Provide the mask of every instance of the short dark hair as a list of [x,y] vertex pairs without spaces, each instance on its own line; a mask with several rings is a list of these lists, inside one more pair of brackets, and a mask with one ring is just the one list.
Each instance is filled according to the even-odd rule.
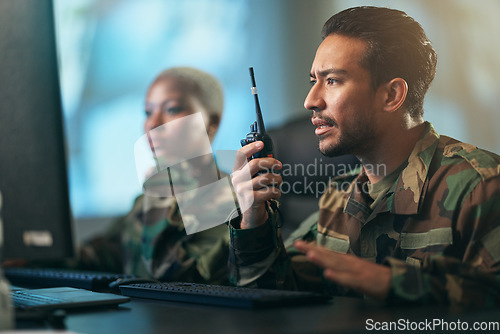
[[407,109],[412,117],[418,117],[423,115],[423,103],[424,97],[435,75],[437,60],[437,56],[421,25],[403,11],[380,7],[362,6],[344,10],[331,17],[323,26],[322,35],[323,40],[332,33],[367,41],[368,48],[360,64],[370,72],[372,84],[375,90],[383,83],[398,77],[402,78],[408,83],[408,91],[405,103]]

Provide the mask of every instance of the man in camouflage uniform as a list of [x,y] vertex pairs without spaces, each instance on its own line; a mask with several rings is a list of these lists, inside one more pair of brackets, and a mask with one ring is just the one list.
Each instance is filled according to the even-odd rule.
[[[224,284],[227,280],[228,234],[226,225],[221,225],[196,233],[188,235],[183,224],[189,218],[191,224],[196,224],[195,217],[182,217],[175,197],[158,195],[151,191],[147,192],[136,199],[132,209],[127,215],[115,221],[105,233],[83,245],[80,250],[79,268],[123,273],[155,278],[161,281],[185,281]],[[146,118],[144,129],[146,134],[166,123],[201,111],[206,124],[208,137],[213,140],[219,124],[223,108],[223,98],[221,86],[215,78],[199,70],[181,67],[168,69],[160,74],[151,85],[146,96]],[[168,174],[157,174],[147,180],[150,184],[148,190],[152,190],[151,182],[160,183],[159,187],[171,187],[171,177],[175,177],[189,187],[203,186],[208,181],[203,179],[209,168],[216,169],[212,154],[180,163],[181,168],[170,168]],[[207,216],[222,202],[235,202],[232,192],[220,194],[210,202],[205,203]],[[159,159],[159,149],[148,136],[151,148]],[[176,133],[179,129],[168,128],[170,132]],[[175,170],[183,172],[174,176]],[[187,148],[178,147],[181,151]]]
[[[500,156],[436,133],[431,124],[423,121],[423,98],[434,76],[437,57],[421,26],[403,12],[384,8],[358,7],[339,12],[327,21],[323,29],[323,41],[317,51],[311,70],[311,89],[305,101],[306,109],[312,110],[312,122],[316,127],[321,153],[330,156],[351,153],[357,156],[363,165],[360,169],[335,180],[320,200],[318,212],[309,217],[284,245],[279,235],[279,220],[275,201],[280,195],[278,188],[268,186],[281,183],[280,175],[268,173],[256,176],[253,180],[254,205],[240,217],[231,221],[230,275],[232,283],[242,286],[271,287],[320,291],[335,294],[362,295],[390,302],[439,302],[468,307],[481,307],[500,304]],[[280,162],[270,158],[251,160],[246,168],[254,174],[260,170],[280,169]],[[262,148],[261,143],[254,143],[239,150],[243,155],[250,156]],[[238,198],[244,195],[240,184],[240,170],[235,168],[233,182]]]

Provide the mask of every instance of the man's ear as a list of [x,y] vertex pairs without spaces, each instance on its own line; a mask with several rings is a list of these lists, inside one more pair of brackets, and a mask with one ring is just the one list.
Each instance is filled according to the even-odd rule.
[[215,135],[218,129],[221,119],[220,115],[216,114],[210,114],[208,119],[207,132],[210,138],[213,138]]
[[384,110],[388,112],[393,112],[397,110],[402,106],[405,101],[407,94],[408,90],[408,86],[405,80],[401,78],[395,78],[385,84],[386,98],[384,102]]

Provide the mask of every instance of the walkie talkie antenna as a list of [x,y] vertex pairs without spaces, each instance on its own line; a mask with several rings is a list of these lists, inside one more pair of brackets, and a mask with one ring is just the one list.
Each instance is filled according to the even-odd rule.
[[244,146],[257,141],[261,141],[264,143],[264,147],[259,151],[252,155],[249,160],[257,158],[268,158],[274,156],[272,139],[266,132],[262,115],[256,87],[255,79],[254,74],[253,67],[249,68],[252,85],[251,92],[254,97],[256,113],[256,121],[250,125],[250,131],[245,138],[240,141],[241,145]]
[[257,91],[253,67],[250,67],[249,70],[252,84],[251,91],[254,97],[256,113],[256,121],[257,131],[255,132],[258,132],[262,134],[266,134],[266,132],[264,124],[262,115],[259,101]]

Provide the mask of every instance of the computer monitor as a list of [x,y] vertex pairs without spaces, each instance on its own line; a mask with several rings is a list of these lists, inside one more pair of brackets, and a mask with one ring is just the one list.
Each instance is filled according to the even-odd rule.
[[2,259],[40,259],[53,260],[71,257],[74,253],[74,248],[69,201],[61,103],[56,52],[53,7],[51,0],[17,0],[13,1],[0,1],[0,182],[3,204],[2,210],[4,241]]

